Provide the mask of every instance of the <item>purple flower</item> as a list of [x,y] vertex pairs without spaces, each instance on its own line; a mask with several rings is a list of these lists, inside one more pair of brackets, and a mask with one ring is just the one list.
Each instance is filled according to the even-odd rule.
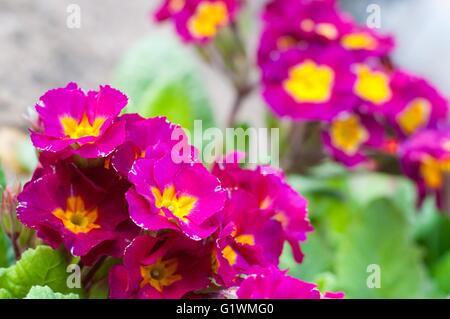
[[350,93],[354,84],[355,76],[350,71],[351,61],[348,54],[342,49],[336,47],[324,51],[313,49],[302,50],[298,49],[292,49],[281,55],[279,60],[263,67],[263,96],[268,104],[279,117],[287,117],[297,120],[329,120],[342,111],[351,110],[357,102],[357,98]]
[[441,197],[444,195],[442,191],[445,175],[450,174],[450,129],[442,130],[424,130],[412,136],[401,145],[399,150],[399,154],[403,170],[406,175],[416,182],[419,197],[418,204],[421,204],[428,193],[434,193],[437,197],[438,206],[442,207],[443,202]]
[[178,233],[172,232],[157,238],[146,235],[138,236],[126,250],[122,265],[113,266],[109,276],[110,289],[110,298],[120,298],[159,299],[163,298],[172,299],[182,298],[187,294],[202,289],[207,288],[210,283],[211,269],[211,245],[200,241],[193,241]]
[[392,76],[391,85],[393,93],[393,97],[384,107],[384,113],[392,126],[396,128],[401,137],[406,137],[411,135],[420,129],[433,128],[437,128],[443,123],[447,123],[448,113],[448,102],[437,90],[424,79],[411,75],[401,71],[396,71]]
[[97,168],[81,170],[72,164],[60,163],[54,168],[44,168],[37,171],[33,180],[26,184],[23,191],[18,197],[19,203],[17,210],[19,220],[27,226],[36,230],[39,237],[55,249],[62,243],[75,256],[81,256],[86,263],[91,263],[98,257],[104,255],[121,257],[124,249],[131,239],[135,236],[137,229],[131,221],[128,214],[124,195],[130,184],[117,178],[113,171]]
[[217,229],[217,213],[223,208],[225,196],[216,177],[210,174],[206,168],[199,162],[182,163],[178,164],[174,162],[170,153],[159,159],[141,159],[136,161],[129,175],[129,181],[135,185],[127,194],[131,218],[139,226],[145,229],[155,231],[165,229],[181,230],[184,234],[193,239],[198,240],[208,237]]
[[42,128],[39,132],[31,131],[31,138],[35,147],[42,151],[57,152],[69,149],[74,153],[86,158],[106,157],[124,140],[124,123],[116,123],[115,119],[127,103],[127,97],[119,91],[107,86],[101,86],[98,92],[94,91],[84,92],[74,83],[70,83],[64,88],[53,89],[44,94],[36,106]]
[[302,48],[314,46],[325,49],[329,46],[335,45],[342,34],[352,29],[352,22],[350,18],[344,15],[336,8],[335,1],[305,1],[301,0],[297,1],[281,1],[277,0],[269,3],[266,8],[263,14],[264,26],[259,43],[258,60],[260,66],[275,61],[279,58],[280,54],[292,48]]
[[355,59],[362,62],[371,57],[385,57],[391,53],[395,46],[394,39],[390,36],[383,36],[373,29],[368,27],[353,24],[353,27],[342,34],[339,40],[340,45],[345,49],[352,53]]
[[347,166],[352,167],[365,162],[368,160],[364,150],[368,148],[378,149],[382,147],[385,141],[384,134],[384,128],[373,116],[365,114],[351,113],[344,112],[335,117],[328,126],[326,130],[322,134],[322,138],[325,146],[335,160],[341,162]]
[[237,292],[238,299],[312,299],[331,298],[342,299],[345,295],[342,293],[325,293],[323,296],[318,289],[316,284],[306,282],[287,275],[285,271],[282,271],[275,267],[271,267],[267,268],[255,268],[254,273],[246,277],[246,278],[241,284]]
[[[306,240],[306,234],[313,230],[308,218],[307,201],[286,182],[282,173],[268,166],[260,166],[255,170],[243,169],[237,164],[230,163],[226,164],[218,164],[213,168],[213,172],[220,180],[224,188],[229,192],[231,200],[224,213],[224,223],[234,223],[239,234],[247,235],[245,229],[249,228],[249,234],[256,233],[251,224],[262,225],[259,231],[263,234],[267,232],[272,233],[266,243],[261,235],[261,246],[264,252],[263,256],[271,263],[276,264],[280,253],[279,238],[277,227],[281,225],[282,237],[289,242],[293,250],[294,256],[299,263],[304,256],[301,252],[299,242]],[[238,204],[242,205],[246,202],[246,210],[250,211],[248,220],[243,216],[242,209]],[[272,247],[265,251],[264,246],[273,243]],[[260,221],[253,221],[252,216],[257,219],[259,215]]]
[[234,21],[239,7],[239,0],[164,0],[163,4],[156,12],[155,17],[157,21],[162,21],[170,19],[174,22],[177,32],[185,42],[204,43],[210,41],[219,33],[221,29],[227,26]]
[[223,227],[220,231],[217,237],[215,250],[213,271],[222,285],[228,287],[234,284],[236,280],[236,275],[247,273],[250,267],[254,265],[265,266],[274,265],[278,265],[285,238],[283,229],[281,223],[274,219],[271,211],[262,211],[258,202],[255,197],[247,191],[239,189],[232,193],[230,198],[227,202],[223,214],[221,224]]
[[118,120],[118,122],[124,121],[126,134],[124,143],[120,145],[112,155],[110,161],[112,167],[118,171],[122,176],[127,177],[130,170],[135,161],[142,158],[153,159],[158,159],[162,157],[166,154],[169,154],[178,161],[189,161],[191,157],[196,157],[196,151],[188,142],[188,138],[183,129],[179,126],[171,123],[164,117],[157,117],[145,119],[136,114],[124,114]]

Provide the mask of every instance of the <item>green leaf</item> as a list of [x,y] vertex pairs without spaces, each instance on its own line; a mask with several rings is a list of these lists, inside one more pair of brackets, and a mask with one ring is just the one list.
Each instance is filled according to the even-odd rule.
[[1,226],[0,228],[0,267],[8,267],[13,262],[14,258],[14,253],[9,240],[5,234],[3,232]]
[[0,299],[12,299],[13,297],[6,289],[0,288]]
[[[359,213],[359,218],[354,219],[346,234],[339,243],[336,264],[336,275],[339,289],[345,292],[348,298],[412,298],[423,297],[426,291],[427,279],[421,260],[420,251],[412,239],[412,227],[396,204],[386,199],[380,199],[371,203]],[[369,277],[375,273],[367,266],[374,265],[380,266],[381,284],[379,288],[369,288],[367,282]]]
[[56,292],[53,291],[50,287],[46,286],[33,286],[30,290],[25,298],[26,299],[79,299],[79,295],[71,293],[69,294],[63,294]]
[[411,221],[415,220],[416,210],[415,205],[416,191],[411,181],[399,176],[396,177],[384,174],[375,173],[367,174],[367,172],[361,172],[349,176],[348,187],[352,190],[350,194],[353,201],[361,207],[365,206],[376,199],[387,198],[391,199],[404,214],[406,218]]
[[332,252],[322,237],[316,232],[314,232],[310,234],[309,233],[307,241],[301,244],[302,250],[304,254],[304,261],[299,265],[294,259],[289,245],[285,245],[280,261],[280,269],[289,269],[289,274],[294,277],[307,281],[314,281],[318,275],[328,271],[331,269],[332,261]]
[[67,287],[66,281],[68,274],[65,269],[67,265],[64,259],[58,252],[47,246],[39,246],[35,249],[30,249],[24,252],[20,260],[14,265],[7,268],[0,269],[0,287],[6,290],[15,298],[24,298],[33,286],[48,286],[55,291],[63,293],[78,292]]
[[[1,166],[0,167],[0,192],[6,188],[6,179],[5,174]],[[0,201],[1,199],[1,193],[0,195]]]
[[450,295],[450,252],[446,254],[433,266],[432,271],[432,275],[436,282],[439,289],[445,293],[445,294]]
[[125,111],[131,113],[137,112],[146,117],[157,116],[167,116],[169,120],[182,126],[187,129],[192,129],[194,119],[202,120],[204,128],[213,127],[214,123],[212,112],[193,52],[187,47],[181,44],[172,33],[163,31],[152,35],[141,42],[131,49],[119,66],[115,75],[115,85],[126,93],[130,97],[130,102]]
[[424,258],[428,265],[432,265],[442,258],[450,249],[450,217],[447,215],[439,212],[433,199],[429,198],[424,203],[421,211],[418,215],[415,230],[415,237],[419,244],[424,248],[425,254]]

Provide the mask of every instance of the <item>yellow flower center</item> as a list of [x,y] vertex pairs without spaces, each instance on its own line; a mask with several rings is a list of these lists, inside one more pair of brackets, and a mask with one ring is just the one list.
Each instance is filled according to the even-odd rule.
[[397,115],[397,121],[400,127],[405,134],[409,135],[413,133],[418,129],[425,126],[428,123],[431,110],[431,105],[429,101],[425,99],[421,98],[417,98],[412,101],[408,104],[404,110]]
[[317,65],[313,60],[307,60],[302,63],[295,66],[289,71],[289,77],[283,82],[283,86],[286,92],[298,103],[322,103],[328,101],[331,96],[334,79],[334,72],[330,67],[323,65]]
[[369,135],[365,127],[361,125],[360,121],[358,116],[352,114],[341,117],[339,117],[332,122],[330,131],[331,139],[332,144],[336,147],[344,152],[349,155],[353,155],[357,152],[361,145],[365,143],[368,139]]
[[318,23],[315,28],[315,32],[320,35],[330,40],[335,40],[338,36],[338,31],[334,25],[330,23]]
[[178,262],[176,258],[172,258],[167,260],[162,260],[162,258],[158,258],[154,264],[146,266],[141,266],[140,271],[142,279],[140,286],[142,288],[148,284],[157,290],[157,291],[162,292],[164,287],[169,286],[178,281],[182,279],[181,275],[176,273],[178,265]]
[[231,246],[227,245],[222,251],[222,253],[223,257],[227,260],[230,265],[233,266],[236,262],[237,258],[237,254]]
[[211,268],[213,273],[216,274],[218,273],[218,270],[220,266],[220,263],[217,255],[217,251],[215,250],[214,250],[211,255]]
[[350,50],[362,50],[360,49],[372,50],[376,49],[378,45],[378,41],[374,37],[369,34],[364,32],[359,32],[361,33],[354,33],[346,35],[342,37],[341,42],[342,46]]
[[[164,189],[163,194],[159,189],[155,187],[151,188],[151,191],[155,199],[155,205],[158,209],[165,208],[169,210],[173,215],[185,222],[189,222],[187,217],[194,207],[197,200],[195,197],[185,195],[177,196],[176,191],[174,186],[169,186]],[[160,212],[161,215],[165,216],[164,212],[162,209]]]
[[255,245],[255,239],[253,235],[249,234],[243,234],[235,237],[235,241],[240,244],[244,245],[248,245],[252,246]]
[[368,67],[360,65],[356,69],[357,79],[354,88],[355,94],[364,100],[369,101],[375,104],[381,104],[386,102],[392,98],[392,92],[389,83],[389,79],[387,75],[382,72],[370,70]]
[[255,239],[253,235],[249,234],[239,234],[238,236],[238,232],[236,228],[235,228],[231,234],[231,235],[237,243],[244,245],[254,245],[255,243]]
[[422,161],[420,168],[420,172],[427,186],[432,189],[439,189],[443,186],[444,174],[450,173],[450,159],[443,159],[439,160],[431,156],[426,156]]
[[220,1],[211,3],[205,1],[200,4],[197,9],[195,14],[189,19],[188,24],[188,28],[190,32],[194,37],[201,38],[210,38],[215,36],[218,32],[220,27],[226,26],[229,21],[229,15],[227,7],[224,2]]
[[85,113],[80,121],[78,121],[74,118],[70,116],[66,115],[60,118],[60,123],[63,129],[64,135],[73,139],[76,139],[89,136],[96,137],[100,135],[100,130],[106,119],[103,117],[99,117],[94,120],[94,123],[90,123],[89,119]]
[[58,208],[51,213],[63,222],[65,228],[76,234],[83,233],[87,233],[94,229],[99,229],[101,225],[95,224],[98,217],[98,212],[96,208],[89,210],[86,209],[84,200],[78,196],[72,196],[67,199],[66,209]]

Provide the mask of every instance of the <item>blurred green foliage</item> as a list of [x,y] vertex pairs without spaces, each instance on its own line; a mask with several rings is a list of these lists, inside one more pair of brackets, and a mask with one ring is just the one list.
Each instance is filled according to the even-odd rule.
[[[428,201],[421,210],[415,207],[415,189],[411,182],[402,177],[394,177],[376,173],[362,172],[348,172],[338,165],[329,163],[312,170],[309,177],[293,175],[289,179],[292,185],[308,199],[310,217],[315,230],[302,245],[306,257],[301,265],[296,264],[291,255],[290,249],[286,248],[281,259],[281,268],[289,268],[291,275],[305,280],[314,281],[324,290],[340,290],[345,292],[347,298],[417,298],[446,297],[450,292],[450,219],[436,210],[433,202]],[[375,273],[371,265],[379,266],[380,274],[380,288],[370,288],[371,275]]]
[[1,193],[6,187],[6,179],[5,174],[0,164],[0,201],[1,199]]
[[50,247],[46,246],[39,246],[35,249],[29,249],[23,253],[20,260],[14,265],[7,268],[0,268],[0,297],[21,298],[25,298],[33,286],[47,286],[55,292],[64,293],[77,293],[77,290],[68,288],[66,281],[68,274],[66,271],[67,264],[65,260],[58,251],[54,250]]
[[169,120],[180,125],[190,131],[193,127],[194,120],[202,120],[204,129],[214,126],[213,116],[207,95],[200,75],[199,66],[191,49],[181,44],[172,32],[160,31],[144,39],[128,52],[116,71],[114,85],[125,92],[131,99],[126,109],[127,113],[138,113],[145,117],[158,116],[167,116]]
[[[10,265],[14,258],[14,254],[11,247],[9,240],[3,230],[3,226],[2,228],[0,224],[0,267],[5,267]],[[1,204],[4,189],[6,188],[6,179],[5,174],[0,164],[0,202]],[[1,216],[1,212],[0,210],[0,214]],[[1,211],[1,206],[0,209]],[[1,296],[1,291],[0,294]]]

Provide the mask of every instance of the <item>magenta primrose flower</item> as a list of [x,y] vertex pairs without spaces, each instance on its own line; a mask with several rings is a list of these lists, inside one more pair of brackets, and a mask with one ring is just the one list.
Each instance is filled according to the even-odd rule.
[[101,86],[99,91],[90,91],[86,93],[79,88],[75,83],[70,83],[64,88],[58,88],[49,91],[42,96],[36,106],[41,126],[41,131],[31,131],[31,138],[35,147],[41,151],[58,152],[68,149],[73,153],[87,158],[107,157],[124,139],[124,125],[115,121],[117,116],[126,105],[128,100],[125,95],[109,86]]
[[155,13],[155,17],[157,21],[172,20],[178,33],[185,42],[204,43],[210,41],[219,33],[221,29],[227,26],[235,20],[239,7],[239,0],[164,0],[161,6]]
[[450,174],[450,128],[440,130],[424,130],[413,135],[400,146],[399,154],[403,170],[406,175],[416,182],[419,198],[418,204],[421,204],[428,193],[436,194],[438,206],[442,208],[443,200],[443,192],[444,176]]
[[114,172],[99,168],[82,170],[69,163],[60,163],[54,168],[43,169],[35,174],[35,179],[26,184],[18,198],[19,204],[17,210],[19,220],[27,226],[37,231],[38,236],[55,249],[62,243],[75,256],[81,256],[88,265],[102,255],[121,257],[124,249],[137,233],[137,229],[129,218],[124,195],[129,186],[128,182],[118,179]]
[[447,123],[448,115],[448,102],[437,89],[425,80],[401,71],[396,71],[392,76],[391,85],[393,93],[393,97],[384,107],[384,115],[388,118],[389,122],[397,131],[401,138],[407,137],[422,129],[433,128],[437,128]]
[[197,156],[195,148],[188,144],[188,138],[183,129],[179,126],[169,122],[166,117],[157,117],[145,119],[136,114],[125,114],[119,117],[118,121],[124,121],[126,130],[125,141],[118,147],[109,160],[112,167],[118,171],[122,176],[127,177],[135,161],[142,158],[153,159],[158,159],[169,153],[172,157],[178,161],[189,161]]
[[[243,243],[248,242],[258,244],[257,236],[252,229],[250,220],[260,225],[263,224],[261,231],[265,230],[269,232],[273,231],[271,238],[273,246],[271,250],[265,251],[264,245],[270,243],[261,241],[261,253],[270,263],[276,263],[281,252],[276,228],[276,223],[282,227],[282,237],[289,242],[293,250],[294,256],[298,262],[302,261],[303,256],[301,252],[299,242],[306,240],[306,234],[313,230],[308,218],[307,201],[287,183],[282,173],[268,166],[261,166],[254,170],[241,168],[238,163],[223,163],[214,165],[213,172],[220,180],[223,188],[228,191],[231,201],[224,213],[224,222],[234,225],[234,233],[235,241]],[[247,222],[239,213],[240,208],[237,203],[245,202],[249,205],[250,216]],[[252,213],[256,219],[259,214],[261,220],[257,222],[252,219]],[[234,195],[238,198],[233,206]],[[273,224],[270,220],[278,222]]]
[[200,162],[194,161],[187,163],[175,163],[170,153],[159,159],[140,159],[136,161],[129,175],[129,181],[135,185],[126,195],[129,204],[130,216],[137,225],[144,229],[155,231],[165,229],[179,230],[192,239],[198,240],[210,236],[217,228],[217,213],[224,207],[225,195],[217,178],[212,175]]
[[344,293],[332,293],[328,292],[322,295],[318,289],[316,284],[305,282],[296,278],[287,275],[285,271],[280,270],[275,267],[262,268],[256,267],[253,273],[245,278],[237,291],[237,295],[239,299],[319,299],[323,298],[328,299],[340,299],[344,298]]
[[351,53],[354,57],[356,61],[363,62],[368,58],[375,57],[379,57],[379,58],[387,56],[393,51],[395,44],[393,37],[387,35],[383,35],[371,28],[353,23],[351,28],[344,31],[340,36],[338,40],[340,46]]
[[337,42],[341,34],[352,29],[352,23],[351,19],[343,14],[336,8],[335,1],[307,1],[303,0],[295,1],[281,1],[277,0],[271,2],[267,5],[263,14],[263,20],[264,26],[259,43],[258,56],[258,62],[260,66],[276,61],[279,57],[281,53],[294,48],[304,49],[311,46],[316,47],[325,48]]
[[126,250],[123,260],[123,265],[113,266],[109,276],[110,288],[110,298],[117,298],[121,299],[128,298],[151,299],[176,299],[184,297],[188,293],[207,288],[210,283],[211,271],[211,245],[200,241],[193,241],[179,233],[172,232],[157,238],[145,235],[138,236]]
[[237,275],[248,273],[251,266],[257,265],[261,266],[278,265],[285,238],[281,223],[274,219],[272,212],[268,210],[264,211],[260,209],[259,202],[245,190],[237,189],[231,196],[227,202],[223,214],[223,220],[220,225],[224,225],[217,237],[213,258],[214,264],[213,270],[216,277],[221,284],[227,287],[235,285],[238,280]]
[[[74,256],[79,256],[84,265],[93,265],[103,257],[122,258],[122,264],[112,267],[109,276],[110,298],[196,298],[200,296],[226,296],[225,289],[236,290],[246,275],[255,276],[255,267],[263,267],[275,281],[285,275],[274,272],[273,268],[278,266],[285,240],[291,245],[295,259],[299,262],[304,258],[299,245],[313,229],[308,219],[306,200],[288,185],[283,174],[270,166],[260,166],[255,169],[245,169],[229,159],[239,160],[241,153],[232,153],[224,163],[216,163],[211,172],[199,161],[197,149],[190,144],[182,128],[169,122],[163,117],[145,119],[136,114],[118,115],[127,102],[126,96],[108,86],[102,86],[98,92],[91,91],[86,94],[72,83],[65,88],[52,90],[46,93],[36,107],[39,115],[40,130],[32,132],[33,143],[39,150],[39,165],[19,196],[18,217],[23,224],[35,230],[39,238],[57,250],[62,244]],[[316,294],[315,287],[308,287],[309,293]]]
[[355,61],[361,62],[370,57],[383,57],[390,53],[394,47],[393,37],[383,36],[368,27],[358,25],[352,18],[338,9],[335,1],[312,0],[286,1],[275,0],[267,5],[263,15],[264,28],[261,36],[258,54],[259,66],[278,59],[280,53],[292,48],[320,47],[323,51],[335,46],[343,47]]
[[340,162],[349,167],[353,167],[368,161],[368,159],[364,152],[364,149],[378,149],[382,147],[385,141],[385,128],[372,116],[367,114],[363,114],[343,112],[335,117],[330,123],[326,129],[322,134],[322,139],[326,148],[335,160]]
[[302,50],[292,49],[281,55],[279,60],[263,67],[263,96],[268,104],[278,116],[301,120],[329,120],[341,112],[353,109],[358,100],[354,95],[350,93],[355,81],[355,75],[350,72],[351,61],[345,51],[337,48],[324,51],[318,50]]

